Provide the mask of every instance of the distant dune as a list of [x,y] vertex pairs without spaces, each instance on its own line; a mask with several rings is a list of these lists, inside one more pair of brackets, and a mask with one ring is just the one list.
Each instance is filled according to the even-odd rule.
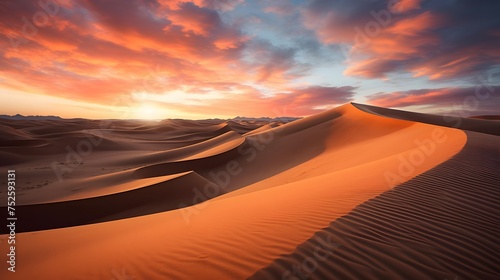
[[25,116],[18,114],[14,115],[0,115],[0,119],[17,120],[60,120],[61,118],[57,116]]
[[[490,120],[452,118],[394,110],[359,104],[347,104],[301,120],[249,119],[188,121],[182,120],[165,120],[161,122],[76,120],[0,120],[0,163],[4,169],[15,169],[17,180],[17,235],[19,263],[16,274],[0,269],[0,279],[358,279],[500,279],[498,233],[500,182],[500,123]],[[5,179],[0,194],[0,212],[7,213]],[[1,252],[7,252],[7,229],[3,226],[0,237]]]
[[491,120],[500,120],[500,116],[498,115],[485,115],[483,116],[473,116],[469,118],[473,118],[478,119]]

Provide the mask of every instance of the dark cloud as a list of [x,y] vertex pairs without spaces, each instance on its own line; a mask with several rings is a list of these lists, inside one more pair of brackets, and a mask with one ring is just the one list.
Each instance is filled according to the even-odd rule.
[[98,0],[88,0],[80,2],[82,8],[86,9],[89,13],[88,14],[93,20],[93,22],[101,24],[116,31],[125,32],[129,32],[133,31],[137,32],[141,32],[152,35],[154,31],[162,30],[158,27],[166,26],[169,22],[166,18],[153,17],[154,11],[158,9],[160,5],[155,0],[129,0],[125,6],[123,1],[117,0],[100,1]]

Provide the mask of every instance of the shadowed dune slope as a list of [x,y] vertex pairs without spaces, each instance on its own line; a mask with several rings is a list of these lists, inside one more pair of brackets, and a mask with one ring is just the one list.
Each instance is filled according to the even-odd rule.
[[198,143],[178,148],[165,151],[151,153],[129,159],[121,162],[136,164],[143,164],[148,163],[148,164],[160,162],[177,161],[189,159],[195,159],[212,156],[225,152],[239,146],[245,140],[242,136],[232,130],[223,134]]
[[[192,190],[202,190],[210,182],[192,171],[184,174],[159,177],[152,179],[144,179],[133,183],[132,189],[129,184],[119,185],[121,191],[105,195],[80,199],[38,204],[20,205],[16,207],[16,214],[22,222],[18,223],[16,229],[17,233],[24,232],[75,226],[145,215],[179,208],[180,203],[188,206],[193,204],[192,195]],[[0,211],[7,214],[7,207],[0,207]],[[6,227],[3,227],[0,232],[4,234],[8,232]]]
[[244,136],[249,136],[260,133],[266,131],[273,128],[272,127],[270,124],[265,124],[267,125],[264,125],[254,130],[248,132],[243,135]]
[[500,228],[500,211],[498,205],[500,198],[500,149],[498,137],[468,131],[468,142],[462,151],[449,160],[430,170],[360,205],[347,215],[336,220],[295,249],[294,253],[285,255],[277,259],[273,263],[254,274],[250,279],[315,279],[500,279],[500,246],[497,239]]

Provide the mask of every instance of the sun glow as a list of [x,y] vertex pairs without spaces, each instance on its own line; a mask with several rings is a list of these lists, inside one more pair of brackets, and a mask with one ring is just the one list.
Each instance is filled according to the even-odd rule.
[[163,111],[158,107],[154,105],[150,104],[142,104],[135,108],[134,113],[134,115],[133,113],[135,119],[152,120],[160,120],[165,118]]

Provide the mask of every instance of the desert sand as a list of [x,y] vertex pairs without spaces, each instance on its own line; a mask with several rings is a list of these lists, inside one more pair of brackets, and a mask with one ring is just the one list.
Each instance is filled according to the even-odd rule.
[[[209,120],[203,121],[168,120],[153,122],[125,120],[106,121],[74,120],[0,121],[0,155],[2,170],[15,169],[17,181],[16,273],[0,268],[0,279],[359,279],[500,279],[498,234],[500,229],[498,204],[500,181],[500,122],[494,120],[445,118],[441,116],[412,113],[358,104],[346,104],[334,109],[289,123]],[[2,227],[0,245],[4,266],[8,249],[6,229]],[[0,211],[6,213],[6,181],[2,181]]]

